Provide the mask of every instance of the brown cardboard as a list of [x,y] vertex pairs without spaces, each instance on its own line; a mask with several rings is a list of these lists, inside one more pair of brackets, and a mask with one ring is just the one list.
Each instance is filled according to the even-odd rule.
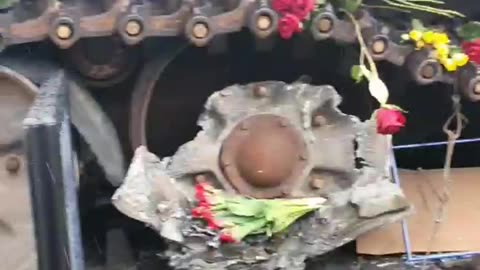
[[[458,251],[480,251],[480,168],[451,169],[451,187],[450,200],[446,208],[445,217],[439,226],[437,235],[431,245],[430,251],[435,252]],[[426,170],[414,171],[400,170],[401,185],[406,196],[414,206],[415,210],[414,214],[408,218],[408,225],[411,245],[414,252],[425,252],[428,248],[434,225],[434,219],[440,203],[439,196],[444,186],[443,170]],[[400,223],[396,223],[362,235],[357,240],[357,253],[362,254],[380,255],[402,253],[404,249]]]

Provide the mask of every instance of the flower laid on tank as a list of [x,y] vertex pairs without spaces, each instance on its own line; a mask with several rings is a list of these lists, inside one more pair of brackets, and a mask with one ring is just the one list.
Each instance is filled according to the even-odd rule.
[[196,207],[191,210],[191,218],[203,220],[208,228],[218,232],[218,238],[221,243],[233,243],[242,241],[246,236],[263,234],[268,236],[285,231],[289,226],[301,217],[308,213],[325,207],[326,199],[321,197],[294,199],[256,199],[248,198],[238,195],[226,194],[224,191],[216,189],[208,183],[197,183],[195,187]]
[[456,71],[460,67],[465,66],[469,61],[469,55],[464,53],[456,46],[451,44],[450,39],[446,33],[441,32],[425,28],[420,22],[413,22],[414,28],[407,34],[402,35],[402,39],[415,42],[415,46],[418,50],[426,48],[432,50],[432,56],[438,60],[447,71],[452,72]]
[[284,39],[290,39],[293,35],[295,33],[301,32],[303,28],[303,24],[302,22],[306,20],[314,9],[315,7],[315,0],[273,0],[271,4],[272,8],[281,16],[278,27],[279,35]]
[[462,43],[462,48],[466,55],[468,55],[469,59],[474,63],[478,65],[480,65],[480,38],[479,38],[472,41],[466,41]]
[[[380,108],[373,112],[372,118],[375,118],[377,129],[377,133],[385,135],[389,135],[397,133],[401,128],[405,127],[406,119],[402,112],[404,112],[400,107],[387,103],[389,96],[389,91],[385,83],[381,79],[374,61],[368,50],[362,35],[360,26],[358,22],[352,14],[347,12],[348,17],[349,16],[355,27],[357,39],[360,45],[360,55],[359,64],[352,67],[351,72],[352,78],[358,82],[359,82],[365,77],[369,83],[368,87],[371,95],[379,102]],[[367,63],[364,62],[366,58]]]
[[377,110],[374,114],[375,116],[377,127],[377,133],[387,135],[392,135],[398,132],[405,126],[406,120],[405,116],[403,114],[403,110],[395,106],[389,105],[385,105]]
[[471,21],[457,28],[457,32],[458,36],[462,38],[463,40],[461,47],[464,53],[470,58],[471,62],[477,65],[480,65],[480,22],[476,21]]
[[286,14],[279,20],[278,31],[280,36],[284,39],[290,39],[293,35],[295,33],[301,32],[302,30],[302,24],[299,19],[299,18],[292,14]]

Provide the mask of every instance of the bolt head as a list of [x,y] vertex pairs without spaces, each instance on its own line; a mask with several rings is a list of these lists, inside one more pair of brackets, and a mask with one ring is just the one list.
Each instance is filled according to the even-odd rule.
[[372,45],[372,49],[373,53],[377,54],[381,54],[384,53],[387,47],[387,43],[386,42],[383,38],[379,38],[374,41]]
[[322,18],[318,21],[317,26],[318,31],[322,33],[327,33],[331,30],[333,26],[333,22],[331,18],[325,17],[323,18]]
[[67,24],[60,24],[57,26],[56,33],[58,38],[64,40],[66,40],[72,37],[73,35],[73,30],[71,26]]
[[315,117],[314,115],[313,122],[313,126],[318,127],[322,126],[327,124],[327,121],[325,117],[321,115],[316,115]]
[[264,97],[266,96],[268,91],[266,87],[257,85],[253,89],[254,96],[260,98],[260,97]]
[[136,20],[132,20],[128,21],[125,27],[125,32],[130,36],[137,36],[141,33],[142,29],[142,25]]
[[310,184],[313,189],[320,189],[324,187],[324,182],[325,182],[322,178],[318,177],[314,177],[311,181]]
[[8,172],[12,174],[17,173],[20,168],[20,161],[19,157],[15,156],[8,156],[5,163],[5,167]]
[[209,33],[209,29],[207,25],[208,24],[202,23],[204,22],[201,22],[194,24],[192,30],[192,34],[195,38],[199,39],[203,39],[207,37]]
[[266,15],[261,15],[257,17],[256,25],[259,30],[264,31],[270,29],[272,25],[272,20],[270,16]]
[[427,63],[423,65],[420,71],[421,76],[426,79],[430,79],[434,77],[436,73],[436,69],[437,70],[433,63]]

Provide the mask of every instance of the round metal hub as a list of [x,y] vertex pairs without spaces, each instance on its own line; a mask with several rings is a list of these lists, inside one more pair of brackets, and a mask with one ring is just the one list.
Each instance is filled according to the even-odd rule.
[[227,180],[242,194],[258,198],[269,198],[285,196],[289,193],[291,186],[301,175],[306,163],[307,157],[306,147],[303,139],[286,118],[273,115],[256,115],[248,118],[240,122],[231,132],[224,142],[220,156],[220,162]]

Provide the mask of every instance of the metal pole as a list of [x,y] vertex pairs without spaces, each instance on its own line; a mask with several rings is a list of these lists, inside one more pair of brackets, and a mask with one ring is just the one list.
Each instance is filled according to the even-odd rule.
[[[404,218],[401,222],[402,232],[402,234],[405,250],[407,257],[408,261],[412,259],[412,254],[411,245],[409,237],[409,233],[407,221]],[[395,183],[400,187],[400,178],[398,174],[398,170],[395,157],[394,151],[392,148],[390,156],[390,169],[392,177]]]
[[[393,149],[397,150],[402,149],[408,149],[425,147],[439,146],[446,145],[449,143],[446,141],[443,141],[441,142],[420,143],[414,144],[401,145],[393,146]],[[469,139],[461,139],[456,141],[456,144],[460,144],[476,142],[480,142],[480,138],[473,138]]]
[[[406,256],[407,257],[406,262],[414,264],[421,261],[428,260],[435,260],[452,258],[457,257],[467,257],[476,255],[480,255],[480,253],[476,252],[467,252],[445,253],[429,255],[419,256],[414,256],[412,252],[407,221],[404,219],[401,224],[402,228],[402,235],[405,248]],[[416,148],[438,146],[445,145],[449,142],[439,142],[423,143],[393,146],[391,151],[390,162],[390,168],[392,177],[395,183],[400,186],[400,178],[398,174],[398,170],[395,158],[394,150],[401,149],[411,149]],[[467,143],[480,142],[480,138],[473,138],[471,139],[467,139],[457,140],[456,143]]]
[[24,122],[26,130],[26,140],[31,198],[38,257],[38,270],[84,270],[83,251],[81,239],[76,186],[76,177],[73,161],[68,100],[67,96],[66,81],[64,74],[59,72],[40,87],[40,91],[36,98],[32,107]]

